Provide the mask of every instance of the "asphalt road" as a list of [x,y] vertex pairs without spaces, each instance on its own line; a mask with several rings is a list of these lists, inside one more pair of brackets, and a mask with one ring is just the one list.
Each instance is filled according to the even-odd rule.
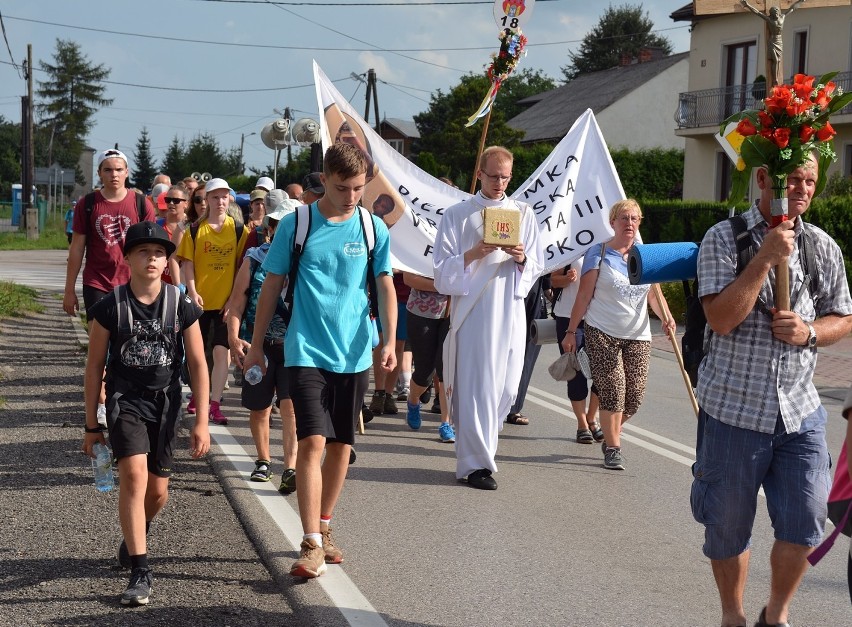
[[[55,299],[44,298],[52,312],[25,320],[40,342],[15,339],[16,347],[6,351],[9,321],[0,330],[4,377],[0,391],[9,403],[1,413],[0,503],[5,519],[0,536],[0,624],[395,625],[491,626],[496,625],[718,625],[718,603],[708,560],[701,553],[703,531],[689,513],[690,466],[694,458],[695,422],[675,360],[666,351],[654,348],[646,403],[625,429],[624,446],[627,468],[623,473],[603,470],[600,447],[575,444],[575,427],[562,386],[549,378],[545,368],[557,356],[555,345],[543,349],[523,411],[532,419],[529,427],[505,425],[498,450],[498,491],[481,492],[455,482],[453,448],[437,441],[438,419],[427,413],[419,433],[407,428],[403,415],[376,417],[357,442],[358,461],[352,467],[332,525],[346,558],[317,581],[294,582],[286,575],[300,533],[294,497],[281,498],[272,485],[247,482],[253,451],[245,412],[238,407],[238,387],[226,393],[225,410],[232,424],[212,429],[218,445],[206,461],[192,462],[184,453],[160,529],[152,542],[153,564],[165,576],[149,607],[129,612],[116,606],[124,575],[111,569],[110,560],[118,533],[114,496],[96,496],[86,460],[79,455],[77,424],[82,424],[81,394],[72,369],[83,366],[80,353],[72,360],[60,339],[73,332]],[[792,625],[852,625],[845,579],[845,538],[805,579],[791,613]],[[745,606],[754,621],[768,593],[771,526],[763,506],[758,512]],[[39,252],[36,262],[19,253],[0,253],[0,278],[45,281],[38,286],[51,290],[49,275],[64,277],[63,254]],[[820,387],[830,418],[828,437],[832,452],[839,451],[845,426],[839,415],[841,384]],[[47,442],[58,451],[31,473],[35,451]],[[34,369],[44,361],[66,364],[62,377]],[[28,563],[28,550],[40,556]]]

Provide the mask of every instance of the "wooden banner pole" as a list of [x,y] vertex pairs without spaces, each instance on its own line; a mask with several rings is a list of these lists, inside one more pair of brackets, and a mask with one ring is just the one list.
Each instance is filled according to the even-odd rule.
[[[670,338],[679,367],[688,392],[690,401],[697,418],[699,412],[699,408],[689,376],[686,371],[681,351],[674,333],[670,337]],[[659,284],[654,284],[653,289],[658,303],[662,304],[663,300],[662,291]],[[664,326],[668,323],[669,319],[667,315],[664,315]]]
[[470,189],[471,194],[475,193],[476,189],[478,166],[480,158],[484,149],[490,119],[494,104],[492,103],[491,107],[488,112],[484,120],[483,126],[474,168]]

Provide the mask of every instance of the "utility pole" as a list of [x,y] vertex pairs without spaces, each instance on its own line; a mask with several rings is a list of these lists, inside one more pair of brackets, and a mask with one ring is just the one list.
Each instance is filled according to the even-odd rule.
[[32,44],[27,44],[27,59],[25,63],[25,78],[27,82],[27,96],[22,97],[21,125],[22,143],[22,221],[27,233],[28,239],[38,239],[38,225],[37,214],[33,209],[32,191],[34,175],[33,105],[33,83]]
[[371,68],[367,73],[366,105],[364,118],[365,122],[369,122],[369,116],[371,96],[374,104],[375,120],[375,131],[380,134],[380,126],[379,109],[376,85],[376,75],[375,70]]

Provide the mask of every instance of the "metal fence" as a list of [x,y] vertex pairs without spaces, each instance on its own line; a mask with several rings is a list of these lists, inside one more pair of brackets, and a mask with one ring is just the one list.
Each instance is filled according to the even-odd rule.
[[[758,108],[761,100],[765,97],[766,89],[765,83],[761,82],[681,93],[679,97],[678,109],[675,114],[675,120],[679,129],[696,128],[707,126],[719,126],[722,121],[739,111]],[[836,75],[833,80],[844,93],[852,88],[852,72],[844,72]],[[852,113],[852,104],[838,112],[844,114]]]

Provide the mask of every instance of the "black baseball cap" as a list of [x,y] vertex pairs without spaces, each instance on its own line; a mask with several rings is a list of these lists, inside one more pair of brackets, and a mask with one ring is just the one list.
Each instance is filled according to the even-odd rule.
[[304,177],[302,186],[304,191],[312,192],[313,193],[323,195],[325,191],[319,172],[313,172]]
[[176,250],[176,246],[170,239],[168,234],[164,228],[155,222],[149,221],[144,221],[132,225],[128,229],[125,235],[123,246],[123,252],[126,256],[134,246],[140,245],[146,243],[154,243],[162,245],[166,250],[168,256],[172,255]]

